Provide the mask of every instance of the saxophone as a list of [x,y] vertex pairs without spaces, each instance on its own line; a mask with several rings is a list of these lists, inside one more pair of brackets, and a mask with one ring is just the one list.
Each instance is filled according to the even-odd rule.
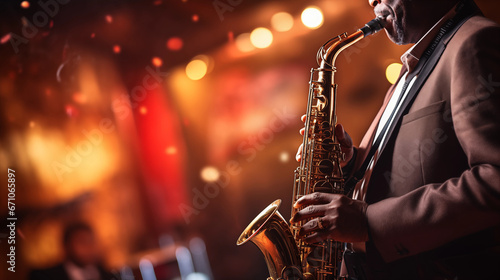
[[[366,37],[383,29],[386,23],[384,17],[377,17],[351,35],[344,33],[327,41],[317,52],[318,69],[311,69],[311,76],[309,84],[309,92],[302,151],[302,159],[294,175],[293,204],[301,197],[307,194],[315,192],[322,192],[344,194],[344,179],[340,163],[345,157],[333,132],[336,124],[336,104],[337,86],[334,82],[335,62],[339,54],[345,49]],[[290,227],[278,210],[282,200],[276,200],[263,210],[246,228],[237,241],[237,245],[241,245],[251,240],[263,253],[270,275],[269,280],[331,280],[344,279],[339,274],[345,247],[344,243],[333,240],[328,240],[313,244],[306,244],[298,235],[298,231],[305,222]],[[292,217],[298,210],[292,208]]]

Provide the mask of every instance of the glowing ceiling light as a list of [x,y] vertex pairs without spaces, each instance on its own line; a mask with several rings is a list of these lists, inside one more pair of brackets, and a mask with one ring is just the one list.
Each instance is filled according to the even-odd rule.
[[388,81],[392,84],[394,84],[397,80],[401,71],[402,65],[401,63],[391,63],[386,69],[386,77]]
[[236,37],[235,43],[238,50],[239,50],[242,52],[249,52],[255,49],[255,48],[251,41],[250,40],[250,33],[243,33]]
[[206,74],[208,69],[207,63],[202,60],[198,59],[195,59],[188,63],[186,67],[186,75],[192,80],[199,80],[203,78]]
[[21,3],[21,7],[26,9],[30,7],[30,5],[29,1],[22,1]]
[[301,19],[304,25],[309,28],[311,29],[315,29],[320,27],[323,23],[323,14],[321,10],[319,8],[311,6],[307,8],[303,11],[301,15]]
[[269,47],[272,43],[273,41],[273,37],[272,32],[268,29],[266,28],[260,27],[255,29],[251,32],[250,37],[251,42],[255,47],[260,48],[265,48]]
[[293,22],[294,24],[293,17],[288,13],[284,12],[281,12],[274,14],[271,19],[271,24],[273,28],[277,31],[282,32],[289,31],[293,26]]
[[214,182],[218,180],[220,176],[220,173],[218,169],[212,166],[206,166],[201,170],[200,175],[203,181],[208,182]]

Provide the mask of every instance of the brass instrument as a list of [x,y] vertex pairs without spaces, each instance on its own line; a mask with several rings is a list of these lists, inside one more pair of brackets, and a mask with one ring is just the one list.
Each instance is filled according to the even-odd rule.
[[[340,52],[364,38],[384,28],[386,18],[379,16],[351,35],[344,33],[327,41],[317,52],[318,69],[311,69],[311,74],[302,153],[302,159],[299,166],[295,171],[293,198],[293,204],[301,197],[307,194],[315,192],[322,192],[344,194],[344,180],[340,163],[344,156],[334,133],[336,122],[336,102],[337,86],[334,82],[335,62]],[[261,250],[264,255],[270,275],[269,280],[294,280],[298,279],[311,280],[321,280],[342,279],[339,274],[344,251],[345,244],[332,240],[327,240],[320,243],[307,244],[298,237],[298,232],[304,222],[294,226],[289,226],[278,210],[282,200],[276,200],[260,213],[246,228],[237,241],[237,245],[241,245],[250,240]],[[292,209],[292,217],[298,210]]]

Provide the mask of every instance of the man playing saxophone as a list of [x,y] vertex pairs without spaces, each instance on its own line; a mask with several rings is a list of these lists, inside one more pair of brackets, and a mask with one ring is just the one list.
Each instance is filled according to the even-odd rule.
[[[384,103],[359,146],[355,147],[340,123],[335,128],[335,134],[345,156],[341,164],[346,181],[353,182],[352,191],[347,195],[316,192],[302,197],[294,205],[298,210],[291,220],[291,224],[304,223],[299,232],[305,242],[313,243],[329,239],[352,243],[349,247],[366,260],[363,271],[349,277],[376,279],[498,279],[500,275],[500,131],[500,26],[484,17],[472,0],[368,0],[376,15],[386,17],[386,34],[395,44],[415,44],[402,56],[403,68],[398,82],[389,89]],[[301,147],[296,160],[301,161]],[[347,259],[347,271],[352,272]]]

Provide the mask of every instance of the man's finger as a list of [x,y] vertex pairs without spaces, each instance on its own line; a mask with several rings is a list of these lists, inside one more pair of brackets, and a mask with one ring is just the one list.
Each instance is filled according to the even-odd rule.
[[316,243],[323,241],[329,238],[329,234],[328,231],[317,231],[309,235],[302,239],[304,241],[309,244]]
[[350,148],[353,146],[352,140],[350,136],[346,133],[342,125],[341,124],[337,124],[335,128],[335,134],[340,144],[345,147]]
[[305,128],[301,128],[299,131],[300,135],[302,135],[303,136],[305,132]]
[[296,161],[300,162],[300,161],[302,157],[302,150],[303,144],[301,144],[298,148],[296,155]]
[[325,204],[329,203],[335,198],[341,195],[337,194],[336,194],[317,192],[305,195],[298,200],[297,201],[293,206],[294,208],[298,208],[307,206],[313,204]]
[[320,217],[322,220],[322,224],[323,228],[321,229],[320,230],[318,217],[318,219],[313,219],[304,224],[299,231],[298,234],[302,237],[312,233],[315,231],[320,231],[324,230],[328,228],[328,222],[325,217]]
[[292,223],[296,223],[309,218],[318,217],[324,216],[326,209],[325,205],[311,205],[295,213],[295,215],[291,218],[290,222]]

